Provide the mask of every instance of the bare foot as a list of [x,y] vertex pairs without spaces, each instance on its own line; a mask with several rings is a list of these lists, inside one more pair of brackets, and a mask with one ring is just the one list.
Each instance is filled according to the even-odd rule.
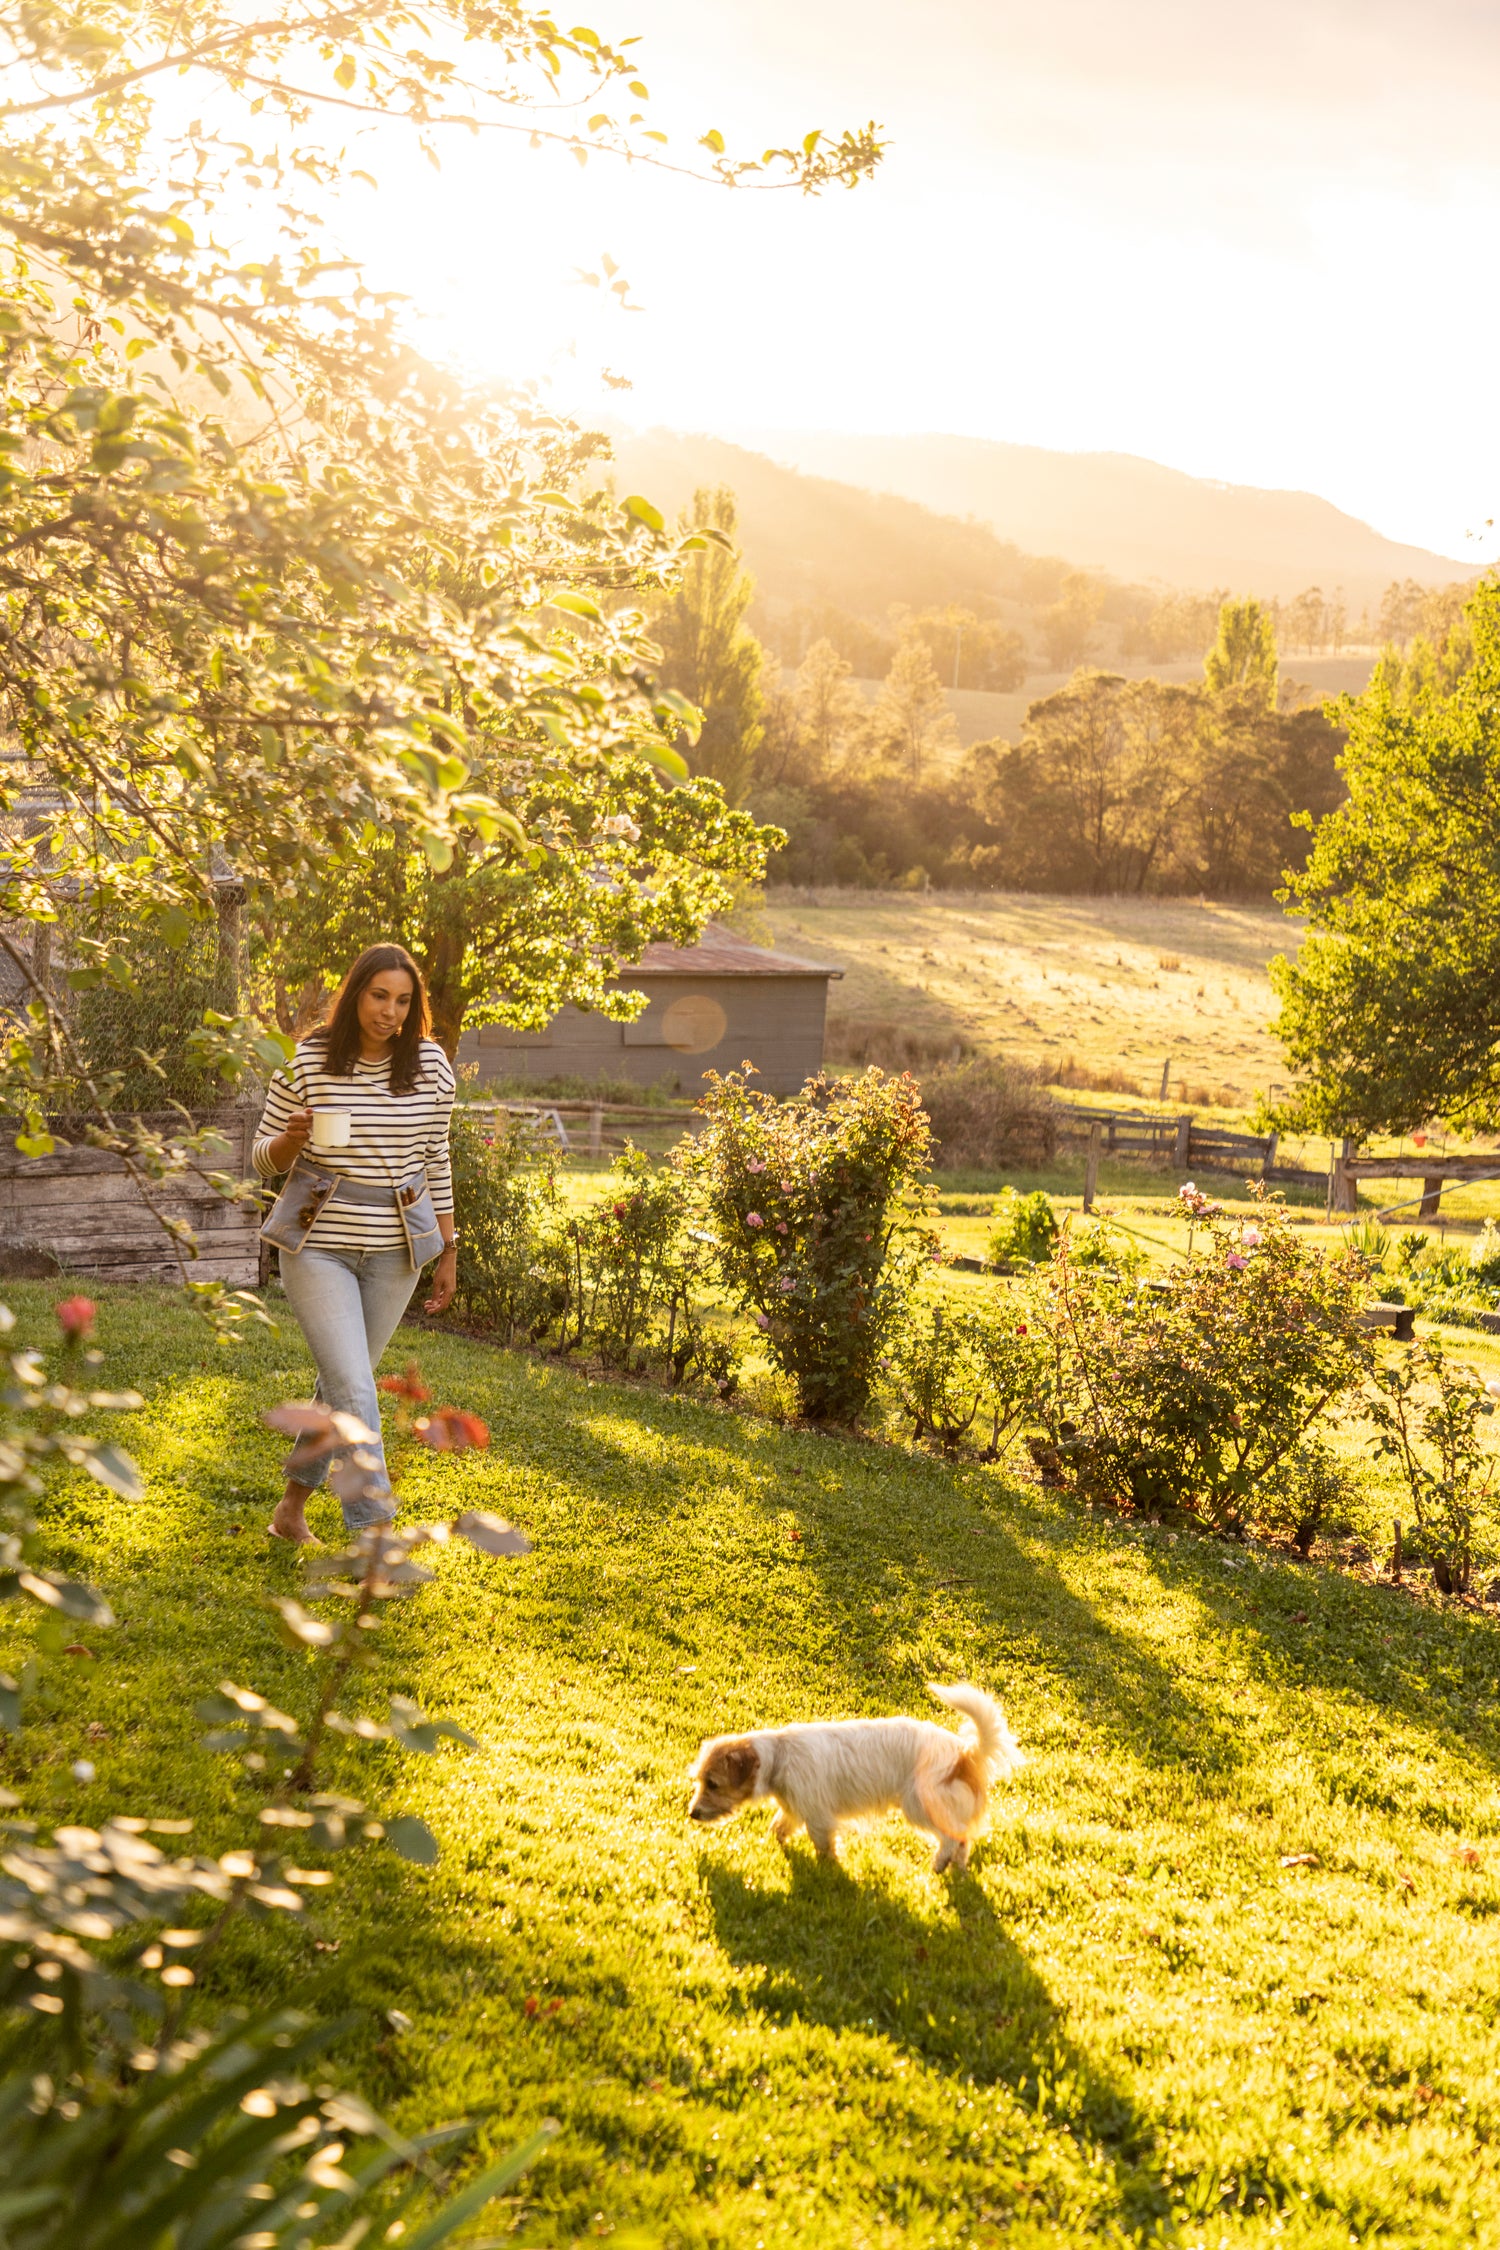
[[307,1494],[303,1488],[289,1486],[282,1499],[278,1504],[269,1523],[268,1528],[273,1537],[294,1545],[316,1543],[306,1521],[305,1510]]

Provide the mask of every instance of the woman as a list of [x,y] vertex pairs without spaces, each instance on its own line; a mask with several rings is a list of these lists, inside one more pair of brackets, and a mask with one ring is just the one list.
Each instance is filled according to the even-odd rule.
[[[374,1371],[414,1292],[423,1262],[439,1256],[426,1312],[445,1310],[455,1292],[456,1254],[448,1134],[456,1080],[445,1054],[428,1036],[429,1008],[418,966],[403,946],[387,944],[367,948],[345,975],[326,1025],[300,1043],[289,1070],[273,1077],[253,1152],[259,1176],[289,1175],[263,1233],[280,1248],[282,1284],[317,1368],[319,1400],[380,1431],[380,1407]],[[310,1542],[306,1502],[328,1473],[326,1456],[303,1483],[291,1478],[268,1526],[272,1536],[297,1545]],[[392,1519],[395,1508],[382,1448],[376,1443],[377,1462],[359,1496],[342,1502],[349,1530]]]

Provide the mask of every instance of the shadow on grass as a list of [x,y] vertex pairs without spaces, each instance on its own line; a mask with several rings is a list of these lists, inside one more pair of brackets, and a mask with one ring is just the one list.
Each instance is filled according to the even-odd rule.
[[1066,2034],[1062,2012],[1028,1958],[1003,1927],[974,1874],[949,1879],[945,1905],[924,1917],[869,1874],[857,1881],[795,1845],[788,1855],[789,1888],[762,1889],[736,1870],[705,1858],[701,1875],[721,1948],[736,1965],[762,1972],[752,1999],[772,2020],[815,2022],[835,2030],[881,2034],[932,2070],[963,2082],[1006,2088],[1043,2127],[1064,2132],[1111,2180],[1116,2219],[1132,2235],[1153,2232],[1170,2207],[1169,2192],[1159,2173],[1154,2130],[1123,2087]]

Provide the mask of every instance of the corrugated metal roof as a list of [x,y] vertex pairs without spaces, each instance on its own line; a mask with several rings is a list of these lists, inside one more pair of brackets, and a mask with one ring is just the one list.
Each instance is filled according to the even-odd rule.
[[707,924],[697,945],[689,948],[676,948],[663,943],[648,944],[638,964],[621,969],[619,981],[626,982],[634,975],[730,976],[808,976],[843,977],[842,968],[758,946],[719,925]]

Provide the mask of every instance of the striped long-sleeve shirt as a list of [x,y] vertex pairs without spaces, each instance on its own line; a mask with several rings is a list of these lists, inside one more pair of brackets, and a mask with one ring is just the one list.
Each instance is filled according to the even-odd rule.
[[[436,1213],[454,1209],[448,1136],[455,1086],[454,1073],[442,1049],[434,1041],[422,1041],[417,1085],[409,1095],[391,1094],[389,1061],[356,1061],[351,1077],[334,1077],[325,1070],[323,1039],[315,1035],[299,1044],[289,1071],[277,1072],[271,1082],[253,1153],[254,1170],[264,1179],[276,1174],[269,1147],[299,1108],[346,1110],[351,1118],[349,1145],[336,1150],[306,1149],[307,1157],[321,1169],[364,1183],[395,1188],[425,1169]],[[315,1221],[309,1239],[325,1248],[374,1249],[400,1246],[406,1239],[393,1196],[389,1206],[357,1205],[332,1198]]]

